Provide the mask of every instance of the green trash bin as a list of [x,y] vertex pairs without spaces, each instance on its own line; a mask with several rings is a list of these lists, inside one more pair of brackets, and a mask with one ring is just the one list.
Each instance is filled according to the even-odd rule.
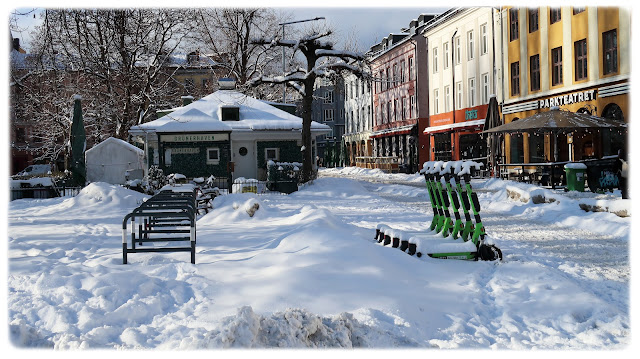
[[585,174],[587,167],[584,163],[566,163],[564,167],[566,174],[567,190],[572,191],[577,191],[584,192]]

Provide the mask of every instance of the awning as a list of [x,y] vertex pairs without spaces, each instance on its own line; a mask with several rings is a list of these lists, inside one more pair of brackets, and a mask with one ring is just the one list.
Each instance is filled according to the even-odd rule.
[[449,131],[450,130],[456,130],[471,129],[475,127],[483,126],[485,122],[485,119],[476,120],[444,125],[428,127],[422,132],[426,134],[432,133]]
[[410,134],[413,127],[417,125],[414,124],[413,125],[399,126],[401,127],[392,128],[373,132],[371,136],[373,138],[377,138],[389,136],[394,135],[399,135]]

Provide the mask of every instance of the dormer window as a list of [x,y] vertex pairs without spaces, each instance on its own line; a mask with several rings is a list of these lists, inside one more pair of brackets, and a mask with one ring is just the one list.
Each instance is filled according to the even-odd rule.
[[238,121],[240,120],[239,111],[239,107],[235,106],[223,106],[222,108],[221,106],[221,111],[222,121]]

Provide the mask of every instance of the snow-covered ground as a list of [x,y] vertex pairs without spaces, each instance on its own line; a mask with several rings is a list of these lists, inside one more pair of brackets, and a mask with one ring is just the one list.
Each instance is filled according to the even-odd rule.
[[[631,210],[629,204],[612,195],[545,193],[554,202],[537,204],[509,198],[509,193],[540,194],[539,189],[501,180],[473,180],[482,206],[482,218],[489,236],[503,250],[504,262],[474,262],[413,257],[373,241],[376,224],[383,223],[411,231],[427,231],[432,213],[420,175],[389,175],[369,170],[346,168],[321,171],[321,177],[291,195],[232,194],[215,198],[213,211],[198,220],[196,266],[189,263],[189,253],[130,253],[128,266],[122,264],[121,233],[122,217],[146,198],[138,193],[102,183],[90,184],[75,198],[23,199],[9,203],[9,229],[8,317],[11,342],[18,347],[186,349],[240,347],[327,347],[517,349],[628,349],[631,344],[629,239],[632,219],[607,212],[586,212],[579,208],[581,201],[597,201],[600,205]],[[252,218],[247,214],[245,207],[258,201],[260,207]]]

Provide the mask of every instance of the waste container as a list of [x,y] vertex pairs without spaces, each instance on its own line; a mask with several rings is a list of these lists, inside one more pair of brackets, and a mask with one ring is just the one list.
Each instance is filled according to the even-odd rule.
[[567,190],[572,191],[577,191],[584,192],[585,173],[587,168],[586,164],[580,163],[567,163],[564,167],[566,174]]

